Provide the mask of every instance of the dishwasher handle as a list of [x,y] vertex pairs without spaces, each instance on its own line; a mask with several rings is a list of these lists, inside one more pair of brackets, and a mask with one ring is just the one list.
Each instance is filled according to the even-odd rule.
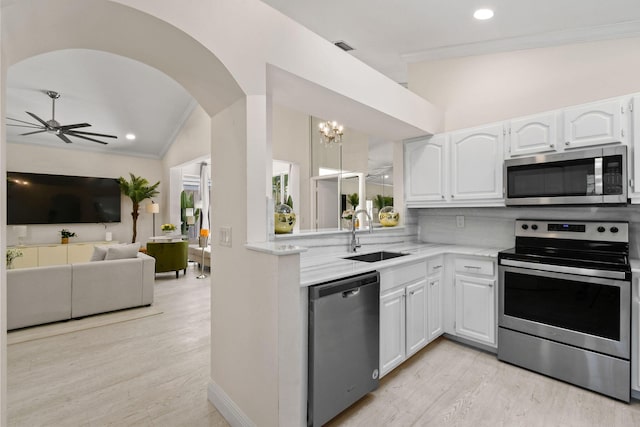
[[347,291],[342,292],[342,296],[343,298],[347,298],[358,295],[360,292],[360,287]]
[[344,298],[357,295],[361,287],[379,284],[379,274],[376,270],[372,272],[366,273],[337,280],[309,287],[309,300],[315,300],[338,293],[341,293]]

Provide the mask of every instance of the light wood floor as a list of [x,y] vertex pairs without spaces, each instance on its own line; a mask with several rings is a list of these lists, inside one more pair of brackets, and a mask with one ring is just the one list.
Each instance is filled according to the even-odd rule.
[[[193,266],[187,270],[187,276],[176,279],[173,273],[157,274],[154,307],[162,310],[162,314],[8,346],[8,406],[9,424],[15,426],[228,426],[226,422],[207,399],[210,364],[210,281],[194,279],[200,273]],[[58,324],[64,329],[66,323]]]
[[441,337],[382,379],[380,387],[334,419],[329,425],[336,426],[492,426],[548,427],[552,426],[577,427],[599,426],[614,427],[640,426],[640,402],[634,401],[629,405],[499,361],[494,355],[453,342]]
[[[209,300],[209,280],[195,280],[198,271],[191,267],[186,278],[175,279],[173,274],[157,275],[154,307],[162,310],[162,314],[42,339],[10,345],[8,351],[9,425],[16,426],[228,426],[208,400],[206,390],[209,377]],[[380,388],[331,421],[331,426],[545,426],[592,426],[621,427],[640,426],[640,403],[625,404],[498,361],[495,356],[440,338],[383,379]]]

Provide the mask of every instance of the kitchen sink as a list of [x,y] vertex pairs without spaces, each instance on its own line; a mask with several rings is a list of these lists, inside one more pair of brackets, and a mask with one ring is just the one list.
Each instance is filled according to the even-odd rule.
[[404,256],[409,254],[383,251],[378,251],[380,252],[376,252],[346,257],[344,259],[359,261],[373,263],[371,262],[376,262],[391,259],[398,257]]

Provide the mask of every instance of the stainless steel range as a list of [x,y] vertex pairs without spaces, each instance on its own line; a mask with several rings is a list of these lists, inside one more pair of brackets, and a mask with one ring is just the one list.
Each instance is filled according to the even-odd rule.
[[628,258],[629,246],[628,222],[617,222],[516,220],[516,247],[499,253],[499,302],[498,359],[628,402],[630,398],[631,308],[631,271]]

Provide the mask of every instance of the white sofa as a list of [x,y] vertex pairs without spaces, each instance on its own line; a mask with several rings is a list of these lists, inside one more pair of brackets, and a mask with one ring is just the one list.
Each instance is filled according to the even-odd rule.
[[154,295],[155,258],[139,252],[135,258],[88,262],[54,266],[17,269],[7,271],[7,329],[9,330],[46,323],[80,317],[127,308],[152,304]]

